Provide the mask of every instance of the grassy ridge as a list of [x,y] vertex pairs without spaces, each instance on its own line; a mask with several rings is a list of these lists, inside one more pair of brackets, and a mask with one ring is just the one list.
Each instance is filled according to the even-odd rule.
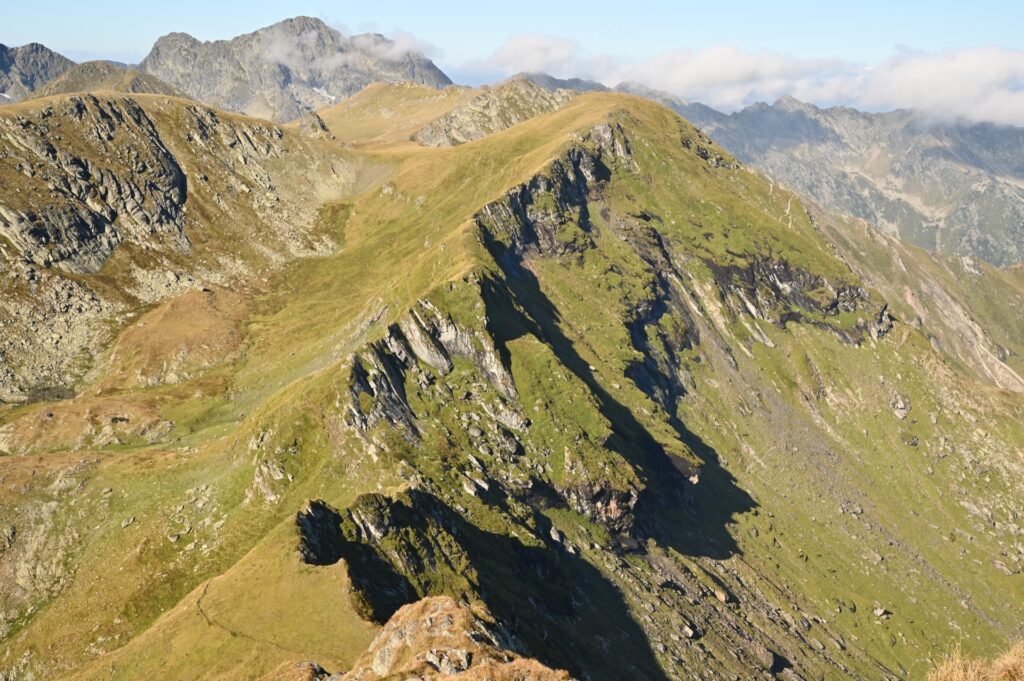
[[[554,555],[572,584],[576,614],[545,619],[526,591],[498,604],[528,614],[567,639],[548,642],[524,623],[530,642],[555,661],[572,660],[571,642],[587,642],[587,659],[611,666],[602,673],[653,677],[697,664],[718,676],[745,670],[771,646],[769,668],[787,662],[830,679],[840,674],[830,657],[858,676],[876,677],[882,666],[901,677],[966,630],[964,649],[986,655],[1020,633],[1019,578],[995,570],[993,560],[1011,567],[1013,500],[1020,492],[1021,398],[972,381],[920,331],[902,322],[879,341],[843,342],[869,311],[831,315],[805,309],[802,321],[778,324],[731,306],[720,276],[768,256],[825,281],[811,295],[864,282],[862,272],[840,259],[796,199],[740,167],[671,112],[641,100],[606,93],[580,96],[558,111],[457,148],[426,150],[391,134],[456,104],[457,90],[418,100],[398,86],[373,88],[323,116],[364,170],[351,195],[320,210],[320,226],[342,246],[334,254],[296,260],[210,317],[210,358],[194,353],[189,378],[172,385],[125,385],[125,376],[158,364],[192,341],[176,339],[174,301],[163,304],[121,335],[110,370],[99,370],[83,393],[113,391],[124,405],[175,422],[165,439],[149,445],[140,439],[70,455],[74,437],[37,450],[33,462],[52,482],[3,507],[7,513],[53,497],[74,511],[52,525],[77,532],[67,584],[7,634],[3,645],[16,656],[27,650],[85,678],[255,678],[285,662],[313,657],[335,670],[349,666],[375,632],[350,606],[344,566],[313,567],[298,560],[293,516],[305,499],[320,498],[343,510],[366,492],[400,493],[414,479],[428,481],[465,522],[465,547],[492,580],[489,591],[536,579],[505,570],[511,555]],[[407,373],[404,389],[425,433],[415,446],[375,432],[388,446],[374,449],[345,425],[351,354],[362,351],[425,297],[463,327],[496,339],[530,425],[514,463],[474,453],[494,476],[562,486],[592,479],[645,489],[651,502],[636,513],[648,539],[645,551],[611,551],[623,537],[564,504],[531,504],[464,491],[474,445],[464,422],[481,409],[471,400],[442,402]],[[616,166],[587,210],[560,226],[559,238],[581,247],[563,256],[529,253],[513,269],[485,245],[475,220],[478,210],[551,167],[587,131],[610,120],[624,129],[636,167]],[[634,373],[648,353],[653,367],[672,366],[683,389],[665,401]],[[454,395],[487,393],[474,365],[460,362],[442,382]],[[702,461],[702,482],[682,496],[664,461]],[[683,617],[701,631],[692,646],[669,638]],[[60,402],[7,413],[4,420],[18,424],[28,411],[69,409]],[[381,107],[397,110],[401,126],[379,127]],[[625,654],[609,658],[614,618]],[[575,548],[571,555],[551,543],[552,528]],[[911,405],[906,419],[894,412],[894,394]],[[69,462],[88,458],[92,464],[68,474]],[[0,464],[14,471],[26,460],[5,458]],[[74,477],[73,485],[52,487],[62,474]],[[441,575],[438,590],[463,582]],[[666,310],[638,321],[638,310]]]

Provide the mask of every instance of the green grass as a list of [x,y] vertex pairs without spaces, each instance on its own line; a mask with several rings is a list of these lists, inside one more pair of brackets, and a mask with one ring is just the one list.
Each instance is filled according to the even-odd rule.
[[[905,322],[877,343],[845,344],[820,321],[849,332],[874,309],[827,317],[812,311],[783,328],[730,309],[711,268],[744,267],[762,255],[785,261],[833,284],[868,284],[906,320],[910,307],[882,275],[895,269],[885,248],[856,232],[823,228],[856,265],[853,271],[793,197],[743,169],[709,165],[693,148],[708,143],[664,108],[613,94],[580,95],[558,111],[456,148],[428,150],[393,136],[373,112],[405,102],[394,125],[412,128],[461,96],[375,87],[324,116],[354,150],[325,149],[319,159],[342,153],[360,172],[347,195],[319,206],[313,231],[339,245],[330,255],[297,259],[238,290],[247,304],[237,348],[179,384],[86,393],[75,406],[90,409],[115,396],[176,423],[166,441],[76,452],[71,440],[2,462],[21,482],[32,464],[51,477],[78,460],[94,459],[59,524],[78,532],[68,587],[10,632],[3,645],[16,656],[27,649],[73,678],[257,678],[287,661],[315,658],[337,671],[349,666],[376,632],[352,605],[345,565],[310,567],[298,559],[294,515],[306,499],[322,498],[342,510],[368,492],[408,501],[410,485],[422,485],[444,505],[458,533],[429,520],[401,536],[413,545],[435,539],[461,560],[413,576],[418,592],[485,597],[499,617],[513,617],[540,656],[587,668],[595,678],[642,677],[703,664],[720,675],[750,671],[730,656],[750,635],[814,676],[836,673],[775,611],[808,620],[809,636],[843,641],[828,651],[861,676],[917,674],[920,662],[959,638],[969,652],[990,653],[1020,632],[1019,580],[992,569],[992,559],[1011,560],[1013,498],[1021,491],[1012,452],[1023,440],[1020,397],[971,381],[968,361],[943,354]],[[357,435],[346,424],[351,360],[421,299],[428,299],[481,344],[488,334],[513,378],[527,428],[514,434],[523,448],[514,455],[482,454],[468,428],[472,413],[488,433],[501,400],[473,362],[456,357],[453,372],[422,389],[411,370],[400,376],[422,437],[411,442],[386,426]],[[537,173],[546,173],[581,132],[608,121],[622,125],[636,166],[611,161],[612,180],[588,202],[589,224],[572,208],[557,237],[576,249],[565,256],[527,254],[514,267],[485,248],[473,216]],[[592,484],[608,491],[638,490],[645,552],[611,551],[631,542],[558,497],[565,489]],[[674,362],[683,391],[667,406],[647,393],[630,372],[646,359],[629,334],[641,308],[666,304],[641,331],[653,364]],[[986,328],[999,329],[997,283],[962,294]],[[702,631],[696,643],[680,643],[683,667],[658,648],[680,616]],[[908,251],[911,283],[924,271],[946,290],[967,291],[964,281]],[[54,494],[41,483],[0,506],[0,519]],[[238,241],[230,225],[217,224],[199,251],[210,256]],[[705,464],[700,484],[690,489],[664,455],[684,467]],[[463,484],[481,465],[492,488],[470,495]],[[6,410],[4,423],[25,423],[46,404]],[[912,403],[909,419],[899,420],[888,406],[894,390]],[[991,506],[998,526],[973,515],[963,502]],[[115,283],[129,264],[127,253],[102,275]],[[552,545],[551,526],[567,537],[577,553]],[[1013,273],[985,273],[993,281],[1021,285]],[[554,213],[554,197],[545,195],[534,207]],[[876,623],[876,600],[893,614]],[[367,413],[373,400],[363,392],[357,406]],[[276,499],[263,499],[257,475]],[[383,445],[371,454],[364,437]]]

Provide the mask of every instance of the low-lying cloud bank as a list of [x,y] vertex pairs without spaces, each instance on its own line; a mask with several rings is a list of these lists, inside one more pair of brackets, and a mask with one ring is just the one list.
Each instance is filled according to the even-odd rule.
[[466,69],[510,74],[521,71],[544,71],[560,77],[584,77],[612,86],[624,81],[633,81],[730,112],[757,101],[772,101],[785,94],[823,106],[846,105],[873,111],[907,108],[921,109],[935,116],[1024,126],[1024,51],[995,48],[964,49],[938,53],[926,53],[902,50],[879,64],[863,65],[837,59],[805,59],[768,51],[748,51],[729,46],[666,52],[644,62],[628,63],[605,54],[589,54],[576,42],[553,36],[520,35],[511,37],[491,57],[466,65]]

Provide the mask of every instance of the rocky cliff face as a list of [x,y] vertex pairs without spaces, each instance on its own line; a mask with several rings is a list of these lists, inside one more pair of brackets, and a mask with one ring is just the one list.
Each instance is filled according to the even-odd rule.
[[332,104],[353,94],[372,82],[412,81],[438,87],[452,83],[429,59],[403,49],[382,36],[374,34],[344,36],[317,19],[300,16],[227,41],[201,42],[186,34],[174,33],[160,38],[140,65],[140,69],[169,83],[189,95],[219,107],[279,121],[293,120],[310,110]]
[[[279,263],[297,253],[330,247],[311,237],[315,208],[301,205],[288,168],[289,153],[305,144],[305,140],[290,141],[281,129],[261,122],[232,120],[202,106],[181,102],[84,95],[54,100],[27,112],[0,115],[0,172],[7,190],[0,199],[0,257],[6,294],[1,304],[5,332],[0,343],[0,400],[9,401],[68,387],[88,367],[96,350],[109,336],[111,323],[135,301],[154,302],[191,288],[224,283],[251,275],[254,262]],[[228,232],[247,228],[234,220],[247,213],[256,225],[275,224],[262,242],[263,255],[241,268],[227,251],[238,250],[218,237],[218,223]],[[344,184],[345,173],[336,173],[302,188]],[[104,269],[120,283],[112,289],[103,279],[83,275],[96,275]],[[115,267],[107,264],[117,250],[124,254]],[[198,236],[205,245],[198,254],[191,239]],[[204,218],[189,218],[189,208]],[[193,169],[188,178],[183,162]],[[317,173],[314,166],[300,173]]]
[[74,65],[72,61],[38,43],[33,43],[12,48],[0,44],[0,104],[25,98],[46,83],[65,72]]
[[[187,253],[190,244],[183,232],[183,208],[188,194],[185,175],[160,138],[150,118],[134,100],[100,100],[93,97],[75,97],[41,111],[38,121],[23,117],[2,117],[2,142],[9,151],[3,160],[6,175],[21,174],[19,191],[6,198],[0,209],[0,229],[15,253],[34,265],[47,268],[55,266],[71,272],[97,272],[111,253],[122,241],[167,240],[169,247]],[[66,124],[84,132],[84,141],[90,147],[81,155],[75,155],[58,138],[59,149],[52,141]],[[46,191],[52,198],[44,203],[38,200]]]

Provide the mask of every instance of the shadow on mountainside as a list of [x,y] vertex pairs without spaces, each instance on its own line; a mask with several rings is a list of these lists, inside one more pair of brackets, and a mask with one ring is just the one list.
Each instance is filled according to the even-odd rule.
[[[623,678],[660,680],[666,678],[642,629],[636,624],[620,592],[596,568],[548,538],[552,523],[540,513],[535,514],[537,536],[545,537],[546,546],[528,546],[515,537],[490,532],[473,524],[435,495],[415,488],[392,498],[377,494],[362,495],[341,515],[322,502],[313,502],[298,517],[304,559],[310,564],[329,565],[344,560],[353,586],[352,600],[371,606],[376,622],[386,621],[399,607],[423,597],[442,594],[457,598],[478,596],[496,618],[526,648],[522,652],[548,666],[565,669],[578,678],[609,681]],[[348,517],[371,518],[377,534],[353,536]],[[463,587],[454,586],[464,577]]]
[[607,445],[640,471],[648,485],[636,507],[638,533],[687,555],[724,559],[740,552],[727,528],[733,518],[756,507],[754,499],[738,486],[734,477],[721,466],[717,451],[673,416],[670,423],[680,438],[702,461],[699,484],[691,484],[671,461],[670,456],[626,405],[615,399],[596,378],[588,363],[576,351],[574,342],[561,331],[559,311],[543,291],[536,275],[523,264],[522,258],[492,240],[484,229],[485,244],[507,273],[503,281],[488,279],[483,283],[489,330],[507,367],[511,361],[506,343],[525,334],[533,335],[550,346],[560,361],[580,379],[597,399],[601,413],[612,425],[614,436]]

